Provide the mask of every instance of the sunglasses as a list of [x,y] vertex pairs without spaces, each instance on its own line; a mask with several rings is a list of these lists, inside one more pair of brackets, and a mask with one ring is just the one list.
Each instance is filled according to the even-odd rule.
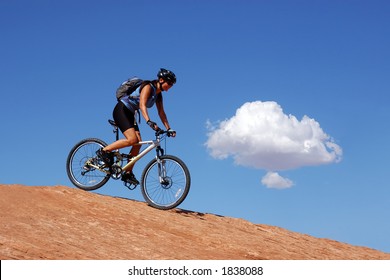
[[173,86],[174,83],[170,81],[165,81],[169,86]]

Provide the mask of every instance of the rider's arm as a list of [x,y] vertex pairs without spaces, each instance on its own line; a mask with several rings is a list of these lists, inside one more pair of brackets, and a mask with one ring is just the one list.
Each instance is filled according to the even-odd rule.
[[142,115],[145,119],[146,121],[150,120],[148,113],[147,106],[146,106],[148,98],[149,98],[152,92],[152,89],[150,85],[145,85],[142,89],[140,95],[140,101],[139,105]]
[[169,128],[170,130],[170,126],[166,115],[164,110],[163,101],[163,96],[160,94],[157,99],[156,101],[156,105],[158,112],[160,118],[162,122],[168,131]]

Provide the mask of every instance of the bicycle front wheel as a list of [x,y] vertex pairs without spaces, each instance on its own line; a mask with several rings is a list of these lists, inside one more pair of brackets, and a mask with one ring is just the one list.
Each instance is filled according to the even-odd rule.
[[144,169],[141,180],[141,190],[145,200],[149,205],[158,209],[165,210],[171,209],[176,207],[184,201],[190,189],[190,174],[186,165],[179,158],[170,155],[160,156],[159,160],[155,159],[150,162]]
[[68,156],[66,164],[66,168],[68,176],[71,182],[77,187],[84,190],[88,191],[95,190],[99,188],[105,184],[110,178],[110,174],[102,171],[96,168],[96,166],[102,166],[102,165],[97,158],[96,151],[101,148],[107,146],[105,142],[99,139],[94,138],[90,138],[81,141],[74,146],[71,150]]

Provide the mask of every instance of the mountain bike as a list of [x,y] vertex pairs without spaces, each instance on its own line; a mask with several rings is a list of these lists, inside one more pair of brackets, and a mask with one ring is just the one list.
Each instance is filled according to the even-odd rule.
[[[139,160],[154,149],[156,150],[156,157],[148,163],[144,169],[142,174],[140,183],[142,194],[145,200],[149,205],[158,209],[165,210],[171,209],[176,207],[183,202],[189,192],[191,180],[189,170],[183,161],[177,157],[172,155],[165,155],[161,144],[169,135],[168,131],[160,130],[155,133],[156,140],[142,141],[135,145],[148,145],[137,156],[133,157],[127,154],[120,153],[119,149],[113,152],[114,159],[111,165],[107,164],[96,155],[96,151],[108,145],[103,140],[96,138],[88,138],[81,141],[72,148],[68,156],[66,164],[66,168],[69,179],[75,186],[83,190],[90,191],[95,190],[103,186],[111,178],[115,180],[121,179],[123,174]],[[113,120],[108,120],[113,127],[113,131],[116,136],[117,141],[119,138],[118,128]],[[125,182],[124,185],[132,191],[138,186]]]

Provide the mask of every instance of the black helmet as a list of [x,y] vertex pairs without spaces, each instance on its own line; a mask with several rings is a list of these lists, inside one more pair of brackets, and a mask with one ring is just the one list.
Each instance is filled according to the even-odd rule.
[[174,73],[172,71],[161,68],[157,75],[158,78],[160,78],[164,79],[164,81],[170,82],[174,84],[175,82],[176,84],[176,77]]

